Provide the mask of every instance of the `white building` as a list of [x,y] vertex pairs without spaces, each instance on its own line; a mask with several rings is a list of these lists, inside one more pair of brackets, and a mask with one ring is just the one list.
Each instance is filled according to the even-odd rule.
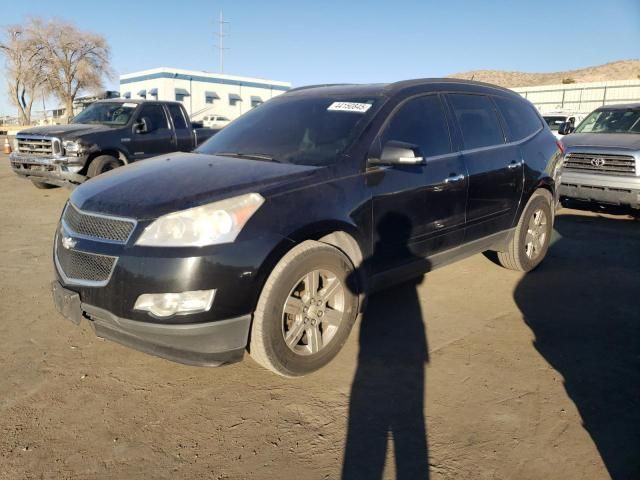
[[292,84],[286,82],[173,68],[163,67],[120,75],[120,95],[125,98],[172,101],[181,101],[193,120],[201,120],[206,114],[215,114],[225,116],[232,120],[248,110],[290,89]]
[[512,89],[534,104],[542,114],[557,111],[569,111],[586,114],[603,105],[640,102],[640,80],[623,80],[619,81],[611,81],[565,84],[524,87],[520,87]]

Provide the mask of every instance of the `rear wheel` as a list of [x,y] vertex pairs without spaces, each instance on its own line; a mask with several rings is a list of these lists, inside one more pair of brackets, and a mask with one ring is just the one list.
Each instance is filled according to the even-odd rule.
[[98,175],[122,166],[122,162],[118,159],[110,155],[102,155],[93,159],[89,165],[87,172],[87,177],[92,178]]
[[546,190],[538,190],[531,197],[520,218],[514,234],[505,252],[497,252],[499,263],[505,268],[527,272],[532,270],[538,266],[544,258],[548,249],[553,226],[553,215],[551,207],[552,197]]
[[353,266],[347,257],[334,247],[316,241],[306,241],[292,249],[276,266],[266,282],[260,297],[254,317],[250,338],[249,349],[251,357],[262,366],[282,376],[293,377],[310,373],[322,367],[335,357],[344,344],[352,328],[358,309],[358,296],[349,290],[347,280],[353,273]]
[[58,188],[58,186],[43,182],[38,181],[31,179],[32,184],[37,188],[40,189],[49,189]]

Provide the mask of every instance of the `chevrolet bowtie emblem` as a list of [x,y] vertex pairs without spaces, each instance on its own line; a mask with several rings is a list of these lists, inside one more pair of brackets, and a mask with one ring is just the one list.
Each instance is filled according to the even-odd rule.
[[76,246],[77,242],[77,241],[70,237],[63,236],[61,241],[62,245],[65,249],[70,249]]

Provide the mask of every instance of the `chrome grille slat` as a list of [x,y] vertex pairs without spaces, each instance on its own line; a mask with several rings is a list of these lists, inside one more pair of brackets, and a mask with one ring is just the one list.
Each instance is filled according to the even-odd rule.
[[18,147],[18,153],[23,154],[32,155],[49,156],[53,155],[53,142],[51,138],[47,138],[35,137],[33,138],[21,136],[17,137]]
[[[630,155],[621,155],[590,153],[575,153],[573,152],[566,155],[563,167],[567,170],[621,176],[634,176],[636,173],[636,162],[634,157]],[[592,161],[603,161],[604,165],[594,165]]]
[[67,228],[72,232],[82,236],[111,242],[122,243],[126,243],[136,224],[135,220],[131,219],[123,219],[84,212],[79,210],[69,202],[67,205],[63,214],[62,220]]

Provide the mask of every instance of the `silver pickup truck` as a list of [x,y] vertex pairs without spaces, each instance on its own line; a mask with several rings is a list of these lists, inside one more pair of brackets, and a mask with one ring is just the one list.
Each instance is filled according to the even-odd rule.
[[[635,215],[640,215],[640,103],[632,104],[605,106],[597,109],[581,122],[574,132],[561,138],[566,150],[560,190],[561,200],[569,199],[586,201],[598,204],[630,207]],[[560,128],[569,133],[567,124]]]

